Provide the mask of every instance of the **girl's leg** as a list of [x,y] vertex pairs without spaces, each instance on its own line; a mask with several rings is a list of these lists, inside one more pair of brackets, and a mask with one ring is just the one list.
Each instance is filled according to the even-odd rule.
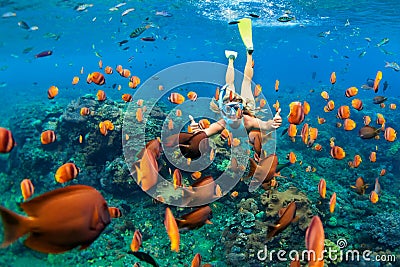
[[254,106],[254,97],[251,88],[251,84],[254,72],[253,69],[253,65],[252,67],[253,61],[252,54],[247,53],[247,58],[245,67],[243,80],[241,88],[241,95],[243,99],[245,99],[246,102],[250,104],[252,102]]
[[227,50],[226,49],[225,54],[228,59],[228,66],[227,68],[225,80],[226,84],[228,84],[228,90],[233,91],[233,93],[235,93],[234,78],[234,71],[235,73],[234,66],[234,61],[237,55],[237,53],[233,51],[229,51]]

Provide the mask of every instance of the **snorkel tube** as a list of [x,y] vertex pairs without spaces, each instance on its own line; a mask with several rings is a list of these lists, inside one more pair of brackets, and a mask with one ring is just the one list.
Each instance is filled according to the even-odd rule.
[[222,116],[226,123],[229,124],[233,123],[233,122],[227,115],[224,111],[223,107],[224,105],[223,100],[225,96],[227,93],[228,84],[225,84],[225,85],[221,87],[218,100],[218,104],[219,108],[222,113]]

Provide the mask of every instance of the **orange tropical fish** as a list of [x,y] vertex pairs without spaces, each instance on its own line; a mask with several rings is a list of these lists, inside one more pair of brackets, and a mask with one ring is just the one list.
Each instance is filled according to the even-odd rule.
[[313,127],[309,127],[309,135],[310,141],[306,144],[309,146],[311,146],[317,138],[318,136],[318,129]]
[[191,263],[191,266],[189,267],[200,267],[201,265],[201,261],[202,259],[200,253],[199,253],[195,254],[195,255]]
[[143,115],[142,108],[138,108],[136,111],[136,119],[138,122],[142,122],[143,120]]
[[143,99],[139,99],[137,102],[138,107],[139,106],[142,106],[144,102],[144,100]]
[[55,180],[59,183],[64,183],[76,178],[78,175],[80,171],[80,169],[73,163],[66,163],[58,168],[55,175]]
[[279,84],[280,84],[279,80],[276,80],[275,83],[275,91],[278,92],[279,88]]
[[371,192],[369,196],[369,200],[374,204],[378,202],[379,198],[378,194],[374,191],[371,191]]
[[358,168],[362,161],[362,160],[361,156],[357,154],[357,155],[354,156],[353,161],[349,161],[349,166],[353,168]]
[[318,144],[317,144],[312,148],[317,151],[321,151],[322,149],[322,145]]
[[318,185],[318,191],[321,197],[325,199],[326,195],[326,183],[325,179],[321,178]]
[[9,153],[16,145],[16,143],[14,139],[11,131],[5,128],[0,127],[0,153]]
[[131,94],[123,94],[122,96],[122,100],[126,102],[131,102],[133,97],[132,96]]
[[52,143],[56,141],[56,135],[54,131],[52,130],[49,130],[42,132],[40,139],[42,144],[46,145]]
[[321,97],[326,100],[329,100],[329,96],[328,92],[324,91],[322,92],[321,93]]
[[297,126],[294,124],[290,124],[287,132],[289,137],[291,138],[292,142],[295,142],[295,138],[297,135]]
[[365,126],[369,125],[371,121],[371,117],[367,115],[363,117],[363,121]]
[[103,67],[103,63],[101,59],[100,59],[98,63],[99,68],[102,69]]
[[168,128],[169,130],[173,130],[174,128],[174,124],[172,119],[171,118],[168,122]]
[[365,193],[365,189],[369,187],[368,186],[367,183],[366,185],[362,177],[358,177],[356,180],[356,181],[355,185],[349,186],[352,188],[357,190],[355,191],[359,194],[363,195]]
[[197,171],[193,173],[192,172],[191,177],[196,180],[200,178],[201,178],[202,173],[199,171]]
[[345,119],[343,123],[344,129],[344,130],[349,131],[353,130],[354,128],[355,130],[356,125],[355,121],[351,119]]
[[306,144],[308,143],[309,129],[308,125],[309,124],[305,123],[302,128],[301,133],[301,137],[303,142]]
[[215,150],[212,148],[210,152],[210,156],[209,157],[210,161],[213,161],[215,157]]
[[385,140],[391,142],[395,141],[396,137],[397,137],[397,133],[393,128],[389,127],[388,126],[385,130],[384,135]]
[[348,88],[345,92],[345,96],[349,98],[354,96],[357,95],[358,91],[359,90],[355,87],[352,87]]
[[106,98],[106,93],[102,90],[98,90],[97,94],[96,95],[98,101],[104,101]]
[[106,124],[104,122],[100,122],[99,125],[99,130],[102,135],[105,136],[108,134],[108,130]]
[[323,124],[327,121],[326,120],[325,118],[320,118],[319,116],[317,117],[318,123],[319,124]]
[[192,101],[196,101],[198,96],[197,97],[197,93],[193,91],[190,91],[187,95],[188,99],[190,99]]
[[182,111],[179,109],[176,110],[176,115],[177,117],[181,117],[182,115]]
[[239,146],[241,142],[240,143],[240,139],[237,138],[233,138],[232,143],[233,146],[235,147]]
[[380,107],[383,108],[387,107],[386,106],[385,103],[380,103]]
[[359,111],[363,109],[363,102],[359,99],[353,99],[351,103],[353,108]]
[[29,201],[21,203],[20,206],[29,217],[22,216],[14,212],[3,207],[0,207],[0,214],[3,219],[4,233],[4,240],[1,246],[6,247],[24,235],[28,235],[28,238],[24,240],[24,245],[35,251],[54,254],[61,253],[71,250],[79,246],[82,249],[86,248],[96,240],[110,222],[107,203],[102,195],[92,187],[83,185],[73,185],[54,190],[48,192]]
[[369,158],[371,163],[372,162],[376,162],[376,152],[372,151],[374,152],[371,152]]
[[389,107],[391,110],[395,110],[397,108],[396,104],[392,103],[389,105]]
[[330,77],[330,81],[332,85],[336,83],[336,73],[334,72],[332,72]]
[[324,108],[324,111],[327,112],[333,111],[335,107],[335,104],[333,100],[329,100]]
[[74,76],[72,80],[72,85],[76,85],[79,81],[80,80],[78,76]]
[[104,85],[105,83],[105,78],[103,74],[99,72],[93,72],[89,74],[88,73],[87,79],[87,83],[92,83],[92,82],[98,85]]
[[379,113],[377,113],[377,118],[376,123],[380,125],[386,124],[385,123],[386,121],[383,115]]
[[344,158],[345,156],[345,152],[342,147],[336,146],[334,145],[331,149],[330,153],[333,158],[336,159],[340,160]]
[[139,230],[135,230],[130,246],[132,252],[137,252],[140,248],[142,244],[142,235]]
[[382,169],[380,172],[381,173],[378,175],[383,176],[386,174],[386,169]]
[[275,104],[273,104],[274,109],[275,107],[276,112],[279,110],[280,106],[280,104],[278,100],[276,100]]
[[254,90],[254,97],[258,97],[261,93],[262,92],[262,88],[260,84],[256,84]]
[[220,135],[223,140],[227,140],[229,137],[229,132],[226,128],[222,131],[221,131]]
[[303,102],[303,107],[304,115],[307,115],[310,111],[310,104],[306,101]]
[[173,183],[174,189],[178,189],[177,188],[182,186],[182,175],[179,169],[175,169],[173,173]]
[[237,191],[233,191],[230,196],[233,198],[236,198],[239,194]]
[[379,84],[382,79],[382,72],[380,71],[378,71],[375,78],[373,88],[375,93],[377,93],[378,92]]
[[128,69],[122,69],[120,73],[119,72],[120,76],[121,76],[125,78],[129,78],[131,75],[131,71]]
[[114,130],[114,126],[112,122],[110,120],[106,120],[103,122],[107,129],[108,130]]
[[180,238],[178,226],[172,212],[168,206],[166,209],[164,224],[170,240],[171,242],[171,250],[177,252],[179,252]]
[[198,124],[199,124],[199,127],[204,130],[205,129],[209,128],[211,124],[209,120],[207,119],[201,119]]
[[83,142],[83,137],[81,134],[78,139],[78,141],[81,145]]
[[108,207],[108,210],[111,218],[118,218],[122,216],[122,213],[120,209],[115,207]]
[[105,73],[108,74],[112,74],[113,72],[113,71],[112,67],[108,66],[106,66],[104,70]]
[[350,116],[350,110],[349,106],[345,105],[341,106],[340,106],[337,113],[337,117],[341,119],[348,119]]
[[260,105],[259,107],[262,108],[267,104],[267,101],[265,99],[261,99],[260,102],[259,106]]
[[30,179],[24,179],[20,184],[22,196],[23,196],[24,200],[25,201],[31,197],[34,193],[34,187]]
[[331,197],[330,199],[329,206],[330,213],[333,213],[336,205],[336,192],[334,192]]
[[172,103],[177,104],[181,104],[185,101],[185,97],[182,95],[178,93],[171,93],[171,94],[168,98],[168,100]]
[[295,153],[291,151],[288,156],[289,162],[292,164],[294,164],[297,160],[296,154]]
[[135,76],[132,76],[130,79],[130,80],[128,84],[129,87],[135,89],[133,88],[137,88],[137,87],[140,83],[141,82],[139,77]]
[[50,86],[50,89],[49,87],[47,94],[48,92],[48,99],[52,99],[56,96],[57,96],[59,91],[58,87],[54,86]]
[[308,267],[324,267],[324,244],[325,238],[323,224],[318,216],[314,216],[311,221],[309,226],[306,231],[305,240],[307,251],[311,251],[314,253],[308,253]]
[[122,74],[121,74],[123,70],[123,69],[122,65],[117,65],[116,70],[122,77]]
[[302,104],[301,102],[291,102],[289,106],[290,110],[290,112],[288,116],[288,120],[290,124],[295,124],[297,125],[303,122],[305,116]]
[[90,109],[86,107],[82,107],[80,111],[80,115],[83,116],[87,116],[91,114],[91,113]]
[[215,92],[214,99],[218,101],[219,99],[219,93],[220,95],[219,87],[217,87]]

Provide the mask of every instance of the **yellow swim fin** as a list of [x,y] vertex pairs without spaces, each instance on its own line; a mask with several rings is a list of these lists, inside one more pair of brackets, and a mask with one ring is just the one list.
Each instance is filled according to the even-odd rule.
[[245,45],[247,50],[252,52],[253,50],[252,31],[252,26],[251,19],[249,18],[242,18],[244,19],[240,19],[238,25],[239,31],[244,44]]

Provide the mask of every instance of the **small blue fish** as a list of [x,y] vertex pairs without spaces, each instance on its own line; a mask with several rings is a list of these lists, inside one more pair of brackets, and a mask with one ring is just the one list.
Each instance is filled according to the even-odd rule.
[[156,11],[155,15],[158,16],[168,17],[172,17],[172,14],[171,14],[166,11]]
[[389,42],[389,38],[385,38],[383,39],[375,46],[380,47],[387,44]]
[[386,63],[385,68],[391,68],[397,72],[400,71],[400,65],[399,67],[398,63],[394,62],[384,62]]

